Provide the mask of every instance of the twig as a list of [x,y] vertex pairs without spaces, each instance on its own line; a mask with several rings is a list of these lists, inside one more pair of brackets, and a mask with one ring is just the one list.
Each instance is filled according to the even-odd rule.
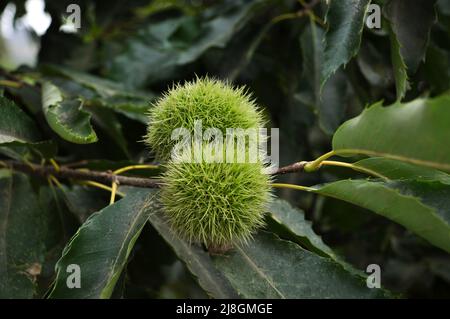
[[297,162],[293,164],[283,167],[276,169],[278,170],[274,172],[273,175],[282,175],[290,173],[303,172],[305,165],[309,162],[303,161],[301,162]]
[[[51,165],[40,165],[15,161],[3,161],[4,166],[8,167],[14,170],[46,178],[53,176],[59,179],[71,179],[79,181],[92,181],[104,184],[112,184],[114,181],[120,185],[124,185],[145,188],[159,188],[162,184],[159,179],[138,177],[133,177],[117,175],[110,171],[81,170],[77,169],[69,168],[66,166],[62,166],[57,169]],[[281,175],[289,173],[303,172],[307,162],[299,162],[280,168],[272,174],[275,175]]]
[[54,167],[50,165],[45,165],[27,164],[15,161],[4,161],[7,167],[9,167],[14,170],[43,177],[46,178],[52,175],[60,179],[72,179],[82,181],[92,181],[105,184],[110,184],[114,181],[121,185],[133,186],[145,188],[156,188],[160,187],[161,183],[158,179],[146,178],[123,176],[115,175],[111,172],[107,172],[88,170],[79,170],[70,168],[62,167],[58,170]]

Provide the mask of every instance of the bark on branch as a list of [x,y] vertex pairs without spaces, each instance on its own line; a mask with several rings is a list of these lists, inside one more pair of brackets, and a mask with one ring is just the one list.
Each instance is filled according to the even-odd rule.
[[[16,171],[17,171],[46,178],[53,176],[59,179],[86,181],[93,181],[105,184],[110,184],[114,181],[120,185],[132,186],[146,188],[159,188],[161,185],[161,181],[153,178],[133,177],[128,176],[116,175],[109,171],[81,170],[62,166],[59,170],[50,165],[42,165],[26,163],[15,161],[2,161],[6,166]],[[303,172],[306,162],[298,162],[278,169],[273,175],[281,175],[289,173]]]
[[14,170],[46,178],[50,176],[53,176],[59,179],[70,179],[84,181],[93,181],[105,184],[111,184],[114,180],[117,184],[147,188],[156,188],[160,187],[160,181],[156,179],[116,175],[111,172],[87,170],[80,170],[69,168],[63,166],[58,170],[54,167],[50,165],[44,165],[30,164],[14,161],[5,161],[7,166]]

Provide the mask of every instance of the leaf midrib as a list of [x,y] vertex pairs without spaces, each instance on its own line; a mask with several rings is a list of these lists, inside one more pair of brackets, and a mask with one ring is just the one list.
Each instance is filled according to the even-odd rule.
[[258,275],[268,282],[269,284],[273,289],[282,299],[286,299],[286,296],[280,291],[277,288],[270,277],[263,272],[251,259],[243,250],[240,246],[237,249],[248,263],[250,267],[254,269]]
[[[437,212],[436,208],[430,206],[422,202],[420,198],[412,195],[407,195],[403,194],[397,189],[389,187],[385,185],[381,185],[386,191],[391,192],[395,194],[401,198],[410,200],[414,201],[417,206],[419,206],[430,213],[430,217],[434,218],[436,222],[443,224],[450,232],[450,224]],[[353,201],[347,200],[337,195],[330,193],[324,194],[321,192],[323,188],[317,188],[314,192],[320,195],[325,196],[352,203],[361,206]],[[377,214],[386,218],[396,223],[400,224],[404,227],[408,227],[393,219],[389,215],[380,213],[377,211],[370,209]],[[417,234],[419,236],[426,239],[429,243],[438,247],[446,251],[450,252],[449,250],[439,245],[437,245],[421,235]],[[332,184],[338,183],[344,181],[344,180],[331,183]],[[429,233],[432,228],[429,229],[425,229]],[[326,188],[327,184],[323,187]],[[423,231],[424,229],[420,229]]]
[[333,152],[337,155],[341,155],[358,154],[371,156],[384,157],[390,159],[397,160],[409,163],[433,168],[446,171],[450,171],[450,164],[447,164],[414,158],[409,157],[395,154],[376,151],[365,149],[350,149],[344,148],[346,149],[337,149]]
[[[106,278],[107,283],[103,288],[100,294],[101,298],[105,292],[104,290],[110,283],[110,281],[114,276],[117,272],[116,266],[120,263],[118,261],[122,256],[122,255],[125,245],[129,246],[129,236],[131,232],[132,228],[133,230],[136,224],[137,224],[137,220],[141,217],[142,213],[148,208],[144,205],[140,209],[133,220],[133,221],[125,235],[125,240],[123,240],[118,252],[118,253],[115,259],[111,265],[111,269]],[[145,224],[144,222],[143,225]]]

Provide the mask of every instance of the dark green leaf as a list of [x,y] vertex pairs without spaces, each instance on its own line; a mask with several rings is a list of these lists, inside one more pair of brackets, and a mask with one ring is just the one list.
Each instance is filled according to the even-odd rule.
[[336,256],[330,247],[328,247],[314,231],[312,227],[312,223],[306,220],[305,221],[304,212],[298,209],[293,207],[287,202],[276,198],[271,205],[269,211],[269,215],[271,219],[287,228],[292,233],[299,238],[300,242],[308,249],[322,256],[327,257],[335,258]]
[[382,291],[367,288],[365,281],[358,277],[352,277],[342,266],[327,258],[320,257],[315,254],[303,249],[294,243],[282,240],[270,233],[260,232],[249,244],[238,248],[223,257],[218,256],[213,258],[217,267],[228,279],[238,292],[241,297],[250,298],[370,298],[384,297]]
[[[247,245],[236,247],[230,252],[223,256],[217,256],[211,257],[199,247],[195,245],[190,245],[177,237],[159,214],[155,213],[150,216],[150,221],[185,263],[190,271],[197,277],[201,286],[212,296],[218,298],[232,297],[238,295],[244,298],[347,298],[368,298],[381,297],[383,292],[369,289],[365,286],[365,282],[361,277],[350,274],[338,263],[305,250],[293,243],[281,240],[271,234],[261,232]],[[306,230],[310,243],[326,251],[326,246],[320,244],[316,237]]]
[[239,1],[230,1],[216,7],[204,10],[199,16],[184,16],[179,18],[167,19],[161,22],[148,25],[145,29],[140,30],[137,35],[128,40],[122,53],[114,57],[111,63],[107,65],[109,75],[117,81],[125,83],[130,87],[141,87],[147,83],[162,79],[170,79],[170,76],[175,68],[188,64],[196,60],[209,49],[216,47],[222,48],[247,21],[257,13],[257,8],[271,2],[267,0],[258,0],[249,2]]
[[357,62],[361,72],[367,80],[371,85],[385,89],[389,87],[393,84],[394,77],[390,61],[392,60],[385,54],[385,51],[381,48],[380,48],[369,42],[363,42],[362,46],[357,58]]
[[57,82],[57,86],[63,89],[64,93],[69,94],[75,98],[78,97],[85,101],[88,101],[94,104],[98,104],[104,107],[109,108],[130,118],[145,123],[148,121],[146,115],[151,103],[156,97],[153,93],[126,89],[120,82],[115,82],[102,78],[60,66],[48,65],[44,69],[47,75],[63,77],[62,79],[58,78],[52,78],[52,81]]
[[390,179],[400,180],[405,179],[421,181],[438,181],[444,184],[450,185],[450,175],[443,172],[426,167],[414,165],[412,164],[385,158],[379,158],[375,157],[362,160],[354,164],[356,166],[371,170]]
[[[143,227],[153,210],[147,208],[148,191],[141,191],[131,192],[123,199],[90,216],[87,221],[83,224],[64,249],[63,254],[56,267],[57,275],[54,287],[49,298],[110,298],[116,283],[126,264],[131,250]],[[81,272],[81,289],[68,289],[66,282],[68,276],[67,267],[72,264],[79,265]]]
[[32,298],[36,292],[36,279],[40,274],[45,255],[45,242],[47,226],[45,222],[45,210],[41,210],[37,197],[31,187],[28,177],[20,174],[13,174],[7,170],[0,170],[0,285],[0,298]]
[[441,94],[450,89],[450,56],[448,52],[434,45],[430,45],[428,48],[424,68],[427,79],[430,84],[433,94]]
[[373,156],[380,156],[443,170],[450,171],[450,148],[448,147],[450,114],[450,95],[444,95],[431,99],[419,99],[405,104],[397,103],[388,107],[382,107],[381,102],[370,107],[357,117],[346,122],[338,129],[333,138],[333,150],[339,155],[363,154]]
[[402,225],[409,230],[424,238],[434,245],[450,253],[450,201],[450,186],[439,182],[422,182],[414,180],[394,181],[387,182],[366,180],[343,180],[321,186],[316,187],[316,193],[336,198],[355,204],[373,211],[394,221]]
[[67,207],[70,212],[80,223],[84,223],[88,217],[97,211],[101,210],[108,202],[109,196],[110,194],[104,190],[87,186],[73,185],[70,188],[64,185],[61,189],[63,199]]
[[[192,274],[197,277],[200,285],[210,296],[217,298],[235,298],[238,296],[236,292],[231,286],[228,281],[215,267],[207,252],[197,245],[192,245],[174,235],[170,228],[164,220],[161,214],[161,210],[159,212],[151,215],[149,219],[150,222],[153,226],[167,242],[172,248],[179,258],[185,262],[187,267]],[[155,205],[158,205],[155,200]]]
[[441,12],[445,14],[446,15],[450,15],[450,3],[446,0],[438,0],[437,2],[437,6]]
[[56,145],[51,141],[40,141],[42,137],[40,132],[33,120],[13,102],[4,97],[0,96],[0,152],[7,156],[18,160],[31,159],[33,154],[38,154],[40,157],[47,158],[53,157],[56,153]]
[[347,88],[347,81],[343,73],[338,70],[337,74],[328,81],[321,91],[321,68],[323,64],[324,46],[324,33],[321,29],[316,27],[315,22],[311,19],[310,25],[302,34],[300,39],[303,59],[302,90],[300,94],[302,101],[316,110],[321,128],[331,136],[341,123],[344,117],[346,105],[345,101]]
[[330,2],[326,17],[326,21],[328,24],[328,30],[326,34],[326,46],[325,51],[321,85],[323,86],[330,76],[334,74],[340,67],[347,64],[357,53],[359,49],[367,11],[370,0],[334,0]]
[[110,109],[105,108],[101,106],[94,106],[88,109],[92,115],[95,122],[103,129],[106,134],[110,136],[113,142],[117,144],[124,154],[129,157],[127,146],[127,142],[123,133],[123,128],[121,123],[114,112]]
[[42,269],[39,277],[37,297],[41,298],[47,295],[55,276],[55,265],[61,255],[63,248],[78,228],[79,224],[73,215],[70,214],[69,210],[65,204],[61,189],[51,186],[41,186],[39,189],[39,203],[45,213],[41,215],[41,219],[46,225],[46,229],[45,236],[42,240],[45,245],[46,249],[45,259],[42,264]]
[[432,25],[436,22],[435,9],[436,0],[415,0],[413,4],[410,0],[389,0],[383,7],[384,14],[390,22],[393,31],[399,43],[400,52],[406,63],[408,70],[411,74],[415,73],[420,63],[424,59]]
[[39,142],[41,135],[36,125],[30,117],[11,101],[4,97],[0,96],[0,153],[18,160],[31,159],[33,152],[45,158],[49,158],[55,155],[56,151],[56,145],[50,141]]
[[273,221],[283,227],[289,232],[295,236],[295,242],[300,243],[304,247],[313,252],[323,257],[328,257],[341,265],[350,273],[365,279],[365,274],[362,272],[354,268],[322,241],[322,238],[315,233],[312,227],[312,223],[306,220],[305,221],[304,212],[298,209],[293,207],[287,202],[283,200],[275,199],[271,206],[269,216]]
[[0,96],[0,144],[15,142],[23,143],[36,142],[41,139],[41,135],[37,127],[31,118],[11,101],[4,97]]
[[83,144],[93,143],[97,141],[97,136],[90,123],[91,115],[82,109],[82,100],[65,99],[59,89],[51,83],[47,82],[44,83],[42,88],[43,92],[43,111],[49,125],[60,137],[72,143]]
[[17,142],[6,143],[2,146],[0,146],[0,153],[17,160],[26,160],[30,161],[33,160],[35,154],[39,155],[38,160],[43,158],[47,159],[54,158],[57,153],[57,147],[56,143],[52,140],[47,141],[32,143],[25,143]]
[[400,101],[403,99],[409,87],[407,69],[407,67],[404,61],[403,57],[401,53],[401,45],[398,40],[397,35],[390,29],[391,55],[391,59],[393,67],[394,72],[394,76],[396,84],[396,90],[397,100]]

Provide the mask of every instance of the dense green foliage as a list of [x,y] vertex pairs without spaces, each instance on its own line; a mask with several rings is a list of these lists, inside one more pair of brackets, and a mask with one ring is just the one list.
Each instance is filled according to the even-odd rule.
[[[331,298],[450,297],[450,6],[447,0],[278,0],[228,1],[138,0],[120,1],[46,1],[46,9],[54,20],[41,39],[37,66],[14,67],[6,57],[7,41],[0,36],[0,298],[171,298],[175,297],[254,298]],[[261,173],[262,164],[176,164],[170,161],[170,131],[183,125],[191,130],[195,119],[201,119],[204,128],[211,126],[219,128],[264,126],[280,129],[280,167],[307,160],[306,170],[274,177]],[[81,30],[71,34],[58,30],[69,3],[81,5]],[[382,289],[366,287],[366,268],[372,264],[380,265]],[[366,26],[373,4],[379,4],[381,29]],[[70,286],[73,264],[80,267],[80,288]],[[232,242],[234,248],[222,254],[211,254],[211,246],[227,246]],[[16,2],[18,16],[24,13],[23,1]],[[205,79],[196,87],[197,78],[219,79],[230,84]]]

